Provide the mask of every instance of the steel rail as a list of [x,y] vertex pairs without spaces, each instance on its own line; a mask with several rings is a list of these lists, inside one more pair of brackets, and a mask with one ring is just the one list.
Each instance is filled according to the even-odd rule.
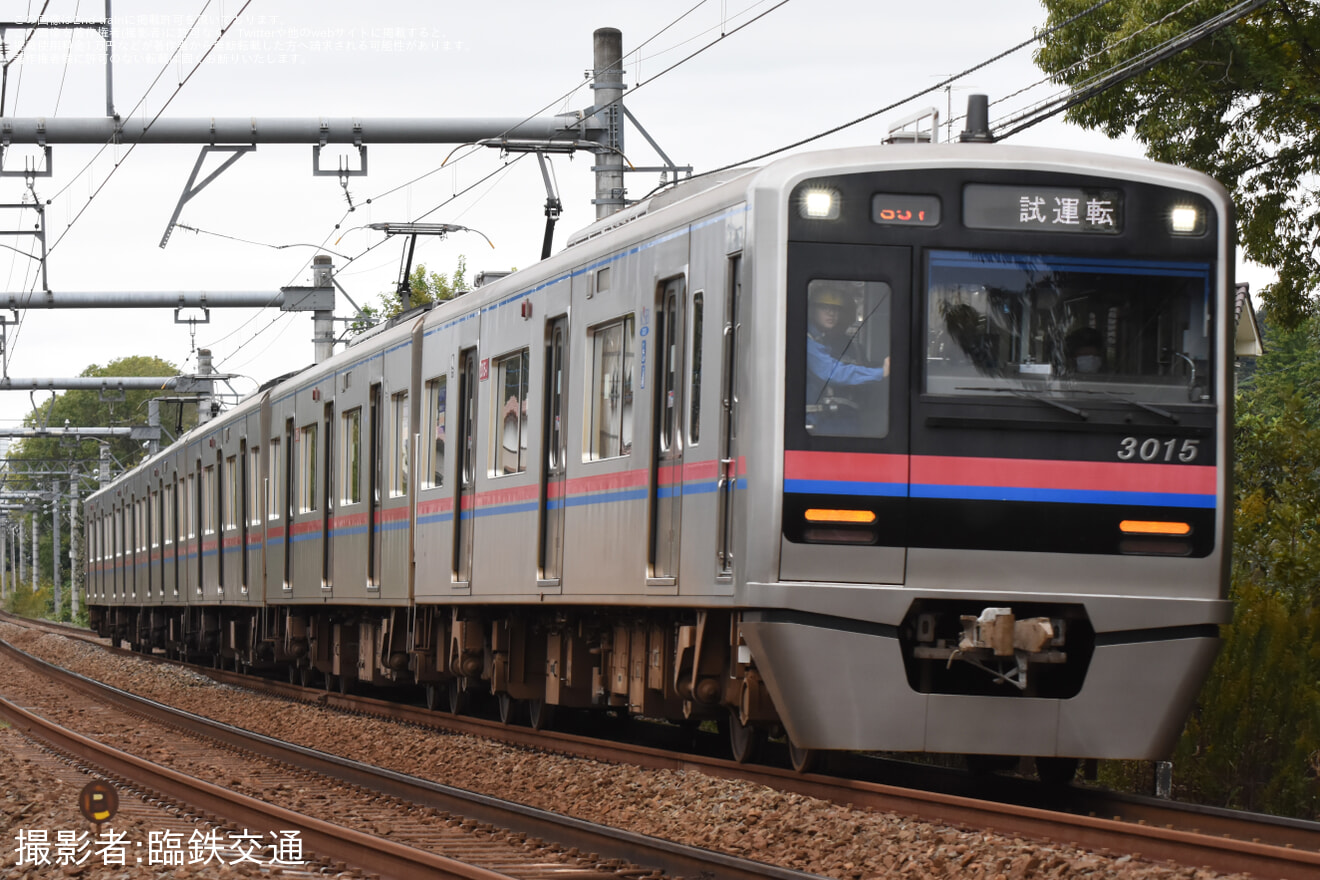
[[[518,728],[474,718],[448,715],[379,699],[318,691],[315,700],[329,708],[492,738],[531,748],[549,749],[609,762],[626,762],[652,769],[693,770],[721,778],[744,780],[819,799],[913,816],[928,821],[975,827],[1013,835],[1068,843],[1094,850],[1139,854],[1152,860],[1170,860],[1192,867],[1207,866],[1226,872],[1249,872],[1263,878],[1320,878],[1320,853],[1314,849],[1320,833],[1285,822],[1263,831],[1248,813],[1240,818],[1227,811],[1154,805],[1148,801],[1123,810],[1128,819],[1102,818],[863,781],[843,779],[683,754],[642,746],[613,743],[571,734]],[[198,671],[219,681],[306,702],[312,690],[234,672],[195,667]],[[1262,842],[1251,838],[1272,834],[1287,842]],[[1175,821],[1193,826],[1193,830],[1162,827]]]
[[[246,752],[436,810],[445,811],[584,851],[658,870],[672,876],[717,876],[724,880],[821,880],[813,875],[617,829],[459,789],[310,749],[221,723],[148,700],[42,661],[0,639],[0,651],[28,668],[57,679],[85,695],[196,735],[216,740]],[[375,864],[308,844],[310,849],[376,870]],[[227,817],[222,809],[205,808]]]
[[504,875],[379,838],[263,802],[155,764],[79,735],[0,698],[0,716],[33,738],[46,742],[56,751],[77,756],[97,766],[107,774],[157,792],[165,797],[248,828],[274,828],[298,832],[306,851],[367,868],[386,877],[411,880],[422,875],[459,880],[508,880]]

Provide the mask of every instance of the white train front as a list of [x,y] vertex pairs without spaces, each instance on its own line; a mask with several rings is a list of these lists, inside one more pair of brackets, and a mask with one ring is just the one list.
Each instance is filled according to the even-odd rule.
[[674,720],[716,718],[728,725],[735,754],[746,759],[762,734],[786,732],[799,767],[821,750],[862,749],[1061,757],[1163,758],[1170,752],[1230,617],[1226,588],[1230,501],[1233,221],[1226,193],[1203,175],[1150,163],[1039,149],[969,144],[862,148],[805,155],[677,187],[584,230],[557,256],[361,339],[334,358],[271,386],[102,489],[87,502],[88,602],[96,629],[145,649],[324,678],[328,685],[416,683],[457,711],[472,693],[494,694],[506,718],[524,702],[539,726],[556,706],[597,707]]

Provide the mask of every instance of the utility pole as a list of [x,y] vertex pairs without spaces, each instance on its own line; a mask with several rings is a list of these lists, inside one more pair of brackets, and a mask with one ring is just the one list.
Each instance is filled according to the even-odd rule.
[[31,516],[32,533],[31,538],[31,587],[34,594],[38,589],[39,552],[38,541],[39,517],[40,511],[38,507],[33,512]]
[[6,595],[8,583],[13,580],[8,571],[9,566],[8,547],[8,523],[0,525],[0,598]]
[[70,481],[69,525],[70,529],[70,550],[69,555],[70,569],[71,619],[76,622],[80,609],[80,592],[83,588],[84,579],[81,561],[81,531],[79,519],[79,483],[76,472]]
[[59,618],[62,609],[61,568],[61,521],[62,517],[61,502],[60,481],[56,480],[52,482],[53,490],[52,515],[52,574],[54,609],[55,618]]

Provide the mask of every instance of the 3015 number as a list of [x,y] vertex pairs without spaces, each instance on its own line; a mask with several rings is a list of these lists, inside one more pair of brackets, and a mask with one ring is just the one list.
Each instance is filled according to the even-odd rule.
[[1128,436],[1121,441],[1117,456],[1121,460],[1127,461],[1138,460],[1146,462],[1160,461],[1190,463],[1197,459],[1199,449],[1199,439],[1184,439],[1180,441],[1176,439],[1162,440],[1158,438],[1141,438]]

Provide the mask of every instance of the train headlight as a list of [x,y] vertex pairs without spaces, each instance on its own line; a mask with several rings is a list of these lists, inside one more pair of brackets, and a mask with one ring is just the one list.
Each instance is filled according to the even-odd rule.
[[828,220],[837,219],[839,215],[839,195],[837,191],[829,189],[811,189],[803,193],[800,204],[800,214],[807,219],[823,219]]
[[1169,221],[1171,230],[1174,234],[1183,235],[1198,235],[1204,232],[1205,226],[1204,212],[1196,206],[1178,205],[1171,210]]

